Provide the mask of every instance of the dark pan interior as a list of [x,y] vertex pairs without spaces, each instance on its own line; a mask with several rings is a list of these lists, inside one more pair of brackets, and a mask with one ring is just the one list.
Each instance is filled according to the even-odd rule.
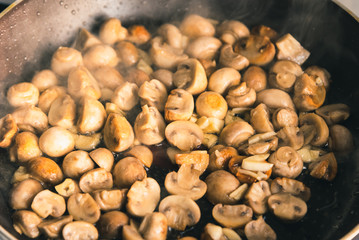
[[[331,73],[333,81],[328,96],[327,103],[347,103],[351,108],[351,116],[345,124],[352,132],[356,143],[358,143],[359,131],[359,23],[331,1],[293,0],[195,0],[188,1],[176,0],[142,0],[120,1],[102,0],[92,1],[80,0],[76,1],[24,0],[0,19],[0,118],[10,109],[6,102],[5,94],[8,87],[16,82],[30,80],[35,71],[49,66],[50,56],[59,45],[70,45],[79,27],[84,27],[95,31],[103,19],[110,17],[119,17],[126,27],[132,23],[141,23],[152,29],[164,22],[178,20],[188,13],[195,13],[220,20],[227,19],[235,19],[243,21],[249,27],[259,24],[265,24],[275,29],[280,33],[291,33],[312,54],[304,67],[315,64],[325,68]],[[331,183],[309,178],[305,173],[300,177],[311,189],[312,197],[309,203],[308,213],[301,222],[293,224],[284,224],[268,214],[265,218],[277,233],[279,239],[338,239],[343,236],[359,223],[359,150],[355,151],[346,156],[337,156],[339,170],[336,179]],[[8,161],[6,150],[0,149],[0,225],[19,238],[23,238],[14,232],[10,218],[11,212],[7,202],[11,176],[16,167]],[[214,221],[206,210],[208,203],[202,199],[199,204],[203,206],[202,213],[203,222]],[[155,166],[148,175],[164,176],[167,171]],[[203,225],[189,230],[185,234],[199,236]]]

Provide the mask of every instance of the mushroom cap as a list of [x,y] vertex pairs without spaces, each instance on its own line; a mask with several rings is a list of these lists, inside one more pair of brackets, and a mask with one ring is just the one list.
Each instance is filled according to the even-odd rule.
[[241,22],[237,20],[226,20],[222,22],[217,26],[217,33],[220,37],[221,40],[226,43],[231,45],[237,40],[241,38],[248,37],[250,33],[249,30],[246,25]]
[[339,103],[337,104],[332,104],[323,106],[315,110],[315,113],[322,117],[326,122],[329,126],[338,123],[347,119],[350,115],[350,109],[348,105]]
[[198,97],[196,101],[196,109],[197,113],[201,116],[212,117],[220,119],[224,119],[226,115],[228,108],[227,102],[226,101],[222,95],[216,92],[211,91],[207,91],[202,93],[198,96]]
[[108,171],[110,172],[112,169],[114,162],[114,157],[111,151],[106,148],[98,148],[94,150],[90,152],[89,151],[89,155],[94,162],[101,168],[103,168]]
[[180,49],[184,48],[187,43],[188,40],[186,36],[183,36],[182,32],[180,31],[178,27],[174,25],[169,23],[164,23],[166,24],[161,25],[158,30],[159,35],[171,46],[175,48],[179,48]]
[[75,102],[71,97],[70,95],[66,94],[57,97],[52,103],[49,110],[48,115],[49,124],[53,126],[57,126],[62,127],[66,129],[71,128],[74,124],[75,119],[76,115],[76,106]]
[[332,151],[339,152],[344,152],[351,151],[354,147],[353,137],[349,129],[344,126],[337,124],[330,126],[329,142],[328,140],[329,146],[329,147]]
[[65,215],[67,216],[62,216],[57,218],[48,220],[44,220],[38,225],[38,229],[42,232],[45,233],[46,236],[50,238],[59,238],[61,235],[63,227],[68,223],[73,221],[73,217],[70,215]]
[[292,195],[289,193],[278,193],[271,195],[268,199],[268,205],[269,209],[273,212],[273,214],[279,218],[284,221],[291,222],[295,222],[303,218],[307,211],[307,206],[305,202],[301,199]]
[[298,126],[298,116],[296,112],[293,109],[289,108],[279,108],[273,113],[272,118],[272,123],[275,129],[278,130],[286,126]]
[[311,145],[316,146],[321,146],[327,143],[329,135],[329,129],[326,123],[323,118],[318,115],[314,113],[307,113],[309,114],[304,114],[299,117],[299,123],[301,126],[306,125],[313,125],[313,130],[315,131],[315,135],[313,139],[310,142]]
[[120,211],[112,211],[102,214],[101,216],[97,224],[96,223],[99,232],[102,238],[110,239],[119,238],[121,235],[122,228],[123,226],[128,224],[129,220],[128,216],[124,213]]
[[115,89],[115,90],[111,98],[111,102],[115,103],[121,110],[126,111],[130,111],[133,107],[137,105],[139,101],[138,90],[138,86],[134,83],[127,81],[122,83]]
[[118,64],[119,60],[119,59],[116,52],[111,46],[104,44],[96,44],[96,45],[89,47],[83,54],[83,62],[86,67],[90,70],[95,69],[99,67],[106,66],[114,67]]
[[153,79],[157,79],[163,83],[166,87],[168,91],[172,89],[173,87],[173,73],[170,71],[166,69],[159,69],[153,72],[152,72],[151,76]]
[[11,190],[10,197],[10,204],[13,209],[17,210],[22,209],[26,209],[30,208],[32,200],[37,194],[38,193],[43,190],[43,188],[40,182],[34,179],[29,178],[22,181],[13,186]]
[[185,121],[190,119],[193,113],[194,107],[194,100],[192,94],[183,89],[175,89],[170,92],[170,95],[168,95],[167,101],[165,105],[165,117],[166,121],[172,121],[183,120]]
[[138,93],[139,96],[141,101],[141,105],[147,105],[151,107],[155,107],[159,110],[157,111],[163,112],[164,110],[168,95],[167,94],[167,90],[165,85],[160,81],[156,79],[152,79],[152,80],[144,82],[140,87]]
[[104,107],[102,103],[95,99],[90,97],[83,97],[80,102],[80,104],[78,112],[78,116],[77,125],[79,132],[83,134],[87,134],[92,132],[96,132],[100,130],[103,126],[105,122],[106,118],[106,112]]
[[153,154],[151,150],[146,146],[141,145],[137,145],[133,147],[130,150],[125,153],[125,156],[131,156],[136,158],[142,162],[146,167],[150,168],[152,164],[153,160]]
[[278,89],[265,89],[257,93],[257,98],[256,102],[259,103],[263,103],[268,107],[271,109],[284,108],[290,108],[294,110],[295,110],[294,104],[289,94],[282,90]]
[[244,232],[248,240],[259,240],[263,239],[270,240],[276,240],[277,236],[273,229],[265,222],[262,216],[260,216],[257,220],[253,220],[246,224],[245,229],[244,227]]
[[143,180],[147,175],[146,170],[145,170],[141,161],[136,158],[132,157],[126,157],[117,162],[112,172],[115,186],[119,187],[120,188],[130,188],[131,186],[134,182]]
[[119,71],[112,67],[106,66],[101,67],[96,69],[92,72],[94,77],[97,81],[100,88],[104,88],[115,89],[123,83],[124,83],[124,78]]
[[233,51],[233,46],[228,44],[226,44],[221,48],[220,53],[219,60],[219,64],[225,67],[229,67],[239,71],[245,68],[249,65],[249,62],[247,58],[238,53]]
[[203,140],[203,132],[198,125],[192,122],[188,121],[174,121],[167,125],[165,131],[165,136],[168,142],[183,151],[189,151],[195,148],[201,144]]
[[252,126],[248,123],[244,121],[235,121],[225,126],[220,134],[219,138],[219,142],[229,146],[238,147],[243,143],[251,136],[254,134],[254,130]]
[[37,157],[40,157],[42,154],[38,144],[38,138],[34,133],[30,132],[19,132],[15,137],[15,143],[14,147],[17,160],[20,163],[25,163],[30,160]]
[[120,64],[122,64],[126,67],[130,67],[134,65],[139,61],[140,57],[137,49],[135,45],[132,43],[128,41],[120,41],[115,44],[114,48],[116,52],[119,59]]
[[218,52],[219,48],[221,47],[222,43],[219,39],[211,36],[202,36],[192,40],[188,45],[185,51],[191,58],[210,60],[214,59],[214,58]]
[[163,213],[167,218],[168,226],[174,229],[182,231],[188,226],[192,226],[196,224],[200,219],[201,214],[200,209],[194,200],[184,196],[178,195],[170,195],[163,199],[160,203],[159,208],[159,212]]
[[11,114],[7,114],[2,118],[0,120],[0,147],[3,148],[9,147],[14,137],[17,132],[17,125],[15,121],[15,120]]
[[12,216],[14,230],[15,229],[19,234],[23,234],[30,238],[35,238],[39,236],[40,232],[37,226],[42,222],[42,219],[35,213],[31,211],[27,210],[20,210],[15,212]]
[[67,203],[67,209],[70,215],[72,215],[75,220],[80,221],[85,221],[89,223],[94,223],[98,221],[100,217],[101,214],[100,209],[96,202],[91,196],[89,193],[75,193],[69,197]]
[[115,18],[110,18],[101,24],[99,32],[99,38],[103,43],[111,45],[116,43],[118,41],[122,40],[126,38],[128,34],[127,29],[123,27],[121,22],[119,19]]
[[47,114],[48,113],[52,103],[60,96],[66,94],[66,91],[65,87],[59,86],[52,86],[43,91],[39,97],[38,106],[43,112]]
[[11,106],[17,108],[15,107],[19,107],[29,105],[36,105],[38,102],[39,95],[39,91],[37,87],[32,83],[28,82],[23,82],[12,85],[7,92],[7,99]]
[[65,199],[60,195],[50,191],[50,190],[46,189],[36,194],[31,204],[31,209],[39,215],[39,216],[43,218],[47,218],[49,216],[56,217],[54,218],[59,217],[63,215],[66,210],[66,206]]
[[96,80],[87,68],[83,66],[79,66],[79,67],[74,68],[69,74],[67,81],[67,89],[69,94],[76,100],[80,99],[81,97],[86,96],[92,97],[98,100],[101,96],[101,92],[97,81]]
[[267,181],[262,180],[254,183],[251,185],[245,196],[245,198],[249,205],[253,210],[255,214],[261,215],[267,212],[267,200],[268,198],[271,194],[270,187]]
[[274,164],[272,169],[274,175],[282,177],[295,178],[300,175],[303,169],[303,162],[300,156],[297,152],[296,150],[291,147],[287,146],[283,146],[285,147],[280,147],[276,152],[272,153],[268,160],[268,162],[272,163]]
[[202,36],[213,36],[215,33],[215,29],[213,25],[210,20],[195,14],[190,14],[192,15],[187,15],[182,21],[179,27],[182,33],[187,36],[191,38],[196,38]]
[[58,85],[59,80],[54,72],[48,69],[46,69],[36,72],[31,81],[31,83],[35,86],[36,86],[40,93],[47,89],[54,86]]
[[121,189],[111,189],[109,190],[98,190],[91,193],[92,196],[100,208],[100,209],[104,211],[115,210],[121,209],[124,204],[126,200],[126,197],[127,189],[119,190]]
[[66,47],[60,46],[55,52],[52,57],[51,62],[51,70],[58,75],[62,77],[66,77],[70,72],[73,69],[79,66],[83,65],[83,60],[81,52],[73,48]]
[[46,114],[39,108],[34,106],[24,106],[14,110],[11,114],[17,126],[20,130],[24,130],[27,131],[29,130],[36,133],[42,133],[46,130],[48,129],[48,118]]
[[63,174],[61,169],[56,162],[48,158],[44,157],[38,157],[29,161],[27,167],[28,172],[34,177],[42,182],[52,184],[57,184],[61,182],[63,178]]
[[270,186],[272,194],[280,193],[284,192],[292,194],[294,196],[298,197],[307,202],[309,200],[311,193],[310,188],[309,188],[303,183],[297,180],[289,178],[285,178],[285,177],[281,178],[277,177],[272,181]]
[[73,150],[74,148],[75,143],[74,138],[70,131],[61,127],[55,126],[56,127],[52,127],[47,130],[40,136],[39,141],[39,146],[42,151],[46,154],[51,157],[60,157],[65,155]]
[[239,72],[236,69],[228,67],[224,67],[217,70],[213,73],[211,75],[209,79],[208,86],[208,90],[216,92],[220,94],[223,94],[232,86],[238,85],[240,82],[241,76]]
[[64,239],[64,240],[81,239],[95,240],[98,239],[98,231],[94,225],[88,222],[79,220],[78,221],[74,221],[69,223],[65,225],[62,231],[62,235]]
[[246,82],[248,88],[252,88],[253,89],[257,92],[259,92],[262,90],[266,89],[267,85],[267,75],[266,73],[261,67],[257,66],[253,65],[255,66],[250,66],[244,73],[242,77],[242,81],[245,82]]
[[65,175],[71,178],[78,178],[83,174],[88,171],[94,168],[94,163],[91,159],[88,153],[88,152],[81,150],[77,150],[71,152],[66,155],[62,163],[62,168],[64,172]]
[[138,231],[136,227],[132,225],[124,225],[122,231],[122,238],[125,240],[144,240],[140,233]]
[[253,127],[257,133],[273,132],[274,131],[273,126],[270,120],[270,114],[268,109],[266,105],[262,103],[255,108],[251,110],[250,115],[250,122]]
[[141,224],[139,228],[139,231],[145,239],[161,240],[165,240],[167,237],[167,230],[168,226],[166,217],[163,213],[159,212],[154,212],[146,215],[143,219]]
[[252,88],[247,87],[247,86],[246,82],[242,82],[242,83],[236,86],[232,86],[229,90],[227,95],[226,98],[228,105],[231,108],[240,108],[249,107],[253,105],[255,103],[256,99],[256,93],[254,89]]
[[86,193],[87,192],[91,192],[102,189],[111,189],[113,186],[113,181],[112,174],[103,168],[98,168],[90,170],[82,175],[79,181],[79,186],[82,191],[82,192]]
[[213,207],[212,212],[212,214],[215,220],[221,224],[222,226],[230,228],[239,228],[245,226],[248,222],[252,220],[253,212],[251,208],[246,205],[242,204],[238,205],[229,205],[217,204]]
[[77,182],[74,180],[70,178],[66,178],[62,183],[55,186],[55,189],[57,193],[64,197],[68,197],[75,193],[79,193],[81,191],[79,187]]

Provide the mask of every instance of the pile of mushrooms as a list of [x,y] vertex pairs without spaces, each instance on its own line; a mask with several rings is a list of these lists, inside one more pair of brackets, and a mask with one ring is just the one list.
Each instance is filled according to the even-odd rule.
[[[96,34],[80,28],[72,47],[61,46],[54,52],[49,68],[36,72],[30,81],[10,85],[7,92],[8,102],[14,110],[0,119],[0,147],[9,149],[9,160],[19,165],[13,176],[10,206],[14,209],[13,224],[16,231],[32,239],[44,234],[45,238],[66,239],[166,239],[169,229],[183,231],[201,221],[201,210],[196,201],[205,197],[213,206],[213,222],[208,222],[200,236],[201,240],[238,239],[277,239],[275,232],[265,221],[265,214],[272,214],[287,223],[300,221],[308,211],[307,203],[311,194],[310,189],[297,179],[304,171],[319,181],[333,181],[337,173],[336,152],[349,152],[354,147],[350,131],[342,124],[350,115],[350,108],[343,103],[323,105],[331,81],[330,74],[323,68],[314,65],[304,69],[302,65],[311,54],[290,33],[280,37],[271,27],[262,25],[249,29],[241,22],[236,20],[217,21],[197,15],[188,15],[180,22],[166,23],[151,33],[142,25],[123,26],[118,18],[107,19]],[[162,182],[147,175],[147,171],[155,161],[167,161],[175,167]],[[166,159],[157,159],[151,149],[157,144],[168,146]],[[180,239],[196,239],[190,235]]]

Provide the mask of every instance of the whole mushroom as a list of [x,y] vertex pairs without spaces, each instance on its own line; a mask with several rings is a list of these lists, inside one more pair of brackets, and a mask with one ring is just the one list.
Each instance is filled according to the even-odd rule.
[[86,151],[80,150],[75,150],[77,151],[73,151],[66,155],[62,163],[62,168],[65,175],[71,178],[78,178],[83,174],[88,171],[94,168],[94,163],[89,156],[89,155]]
[[37,87],[32,83],[26,82],[22,82],[11,86],[7,92],[7,99],[11,106],[14,107],[20,107],[30,105],[35,105],[38,103],[39,95],[39,91]]
[[51,62],[51,70],[56,74],[62,77],[66,77],[70,72],[73,69],[79,66],[83,65],[83,60],[81,52],[73,48],[64,47],[60,46],[55,52],[52,57]]
[[128,111],[138,104],[139,100],[138,91],[138,86],[134,83],[129,82],[125,82],[121,84],[114,90],[114,91],[113,95],[111,99],[111,102],[115,103],[120,109],[124,111]]
[[221,133],[220,134],[219,141],[224,144],[235,147],[238,147],[243,143],[251,136],[254,134],[254,130],[252,126],[248,123],[247,122],[238,120],[231,123],[224,127]]
[[36,72],[31,81],[31,83],[35,85],[39,91],[40,92],[42,92],[47,89],[54,86],[58,85],[59,81],[55,73],[52,71],[48,69],[45,69],[38,72]]
[[125,39],[127,37],[128,33],[127,29],[123,27],[121,22],[119,19],[115,18],[110,18],[105,21],[105,22],[101,24],[99,32],[99,38],[103,43],[112,45],[114,44],[118,41]]
[[268,161],[274,164],[273,169],[272,168],[273,172],[274,175],[282,177],[295,178],[300,175],[303,169],[303,162],[300,156],[297,152],[296,150],[291,147],[287,146],[283,146],[285,147],[280,147],[276,152],[272,153]]
[[248,87],[253,89],[257,92],[259,92],[267,88],[267,75],[266,73],[261,67],[257,66],[253,65],[255,66],[250,66],[244,73],[242,79],[243,82],[246,82],[247,86]]
[[226,93],[231,86],[234,86],[239,84],[240,82],[241,76],[239,72],[235,69],[233,68],[225,67],[219,69],[213,73],[212,74],[209,79],[208,86],[208,90],[216,92],[220,94],[222,94]]
[[244,204],[234,205],[229,205],[217,204],[213,207],[212,212],[212,214],[215,220],[221,224],[223,226],[229,228],[240,228],[244,226],[250,221],[252,220],[253,212],[251,208]]
[[198,97],[196,101],[196,108],[198,115],[202,116],[218,118],[219,119],[223,119],[226,115],[228,108],[227,102],[226,101],[221,94],[211,91],[208,91],[201,93]]
[[123,226],[128,224],[129,220],[128,216],[124,213],[120,211],[112,211],[102,214],[97,224],[99,233],[102,238],[110,239],[119,238],[120,235],[121,237],[121,233]]
[[215,33],[215,29],[211,21],[210,20],[195,14],[191,14],[191,15],[186,16],[182,21],[179,28],[183,34],[191,38],[196,38],[202,36],[213,36]]
[[62,231],[62,235],[64,239],[64,240],[81,239],[95,240],[98,239],[99,235],[97,228],[92,224],[88,222],[80,220],[76,221],[74,221],[69,223],[65,225]]
[[56,162],[49,158],[43,157],[38,157],[33,159],[32,159],[28,162],[27,166],[27,170],[29,174],[40,181],[44,183],[55,184],[57,184],[61,182],[63,178],[63,173],[60,167]]
[[126,157],[118,161],[114,167],[112,172],[114,180],[114,185],[120,188],[130,188],[133,183],[137,181],[141,181],[147,177],[147,174],[141,161],[136,158],[132,157]]
[[92,132],[96,132],[100,130],[103,126],[105,122],[106,118],[106,112],[104,106],[97,100],[90,97],[83,97],[80,101],[78,112],[78,116],[77,125],[79,132],[83,134],[87,134]]
[[192,40],[187,46],[185,52],[192,58],[208,60],[210,60],[214,59],[214,58],[218,52],[218,51],[222,44],[220,40],[214,37],[208,36],[202,36]]

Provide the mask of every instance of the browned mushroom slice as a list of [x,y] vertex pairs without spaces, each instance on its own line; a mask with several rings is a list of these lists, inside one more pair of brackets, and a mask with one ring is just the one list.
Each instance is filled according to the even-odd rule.
[[91,193],[92,196],[100,208],[101,210],[106,211],[120,209],[122,208],[126,200],[126,197],[127,189],[119,190],[121,189],[113,189],[109,190],[98,190]]
[[332,104],[323,106],[315,110],[315,113],[322,117],[326,122],[328,125],[332,125],[338,123],[347,119],[350,115],[350,108],[346,104],[342,104],[340,103],[338,104]]
[[25,163],[34,158],[39,157],[43,154],[39,147],[38,142],[38,138],[34,133],[28,132],[21,132],[16,135],[15,139],[15,143],[11,148],[14,152],[16,156],[17,162],[21,163]]
[[90,194],[86,193],[76,193],[72,195],[68,198],[67,205],[67,209],[70,215],[72,215],[75,220],[80,221],[85,221],[90,223],[94,223],[98,221],[100,217],[101,214],[100,209],[96,202],[91,196]]
[[278,36],[278,33],[273,29],[267,26],[263,25],[259,25],[252,28],[250,33],[254,35],[265,36],[269,37],[271,41],[273,41],[277,40]]
[[39,236],[40,234],[40,230],[39,232],[38,226],[42,221],[42,219],[35,213],[31,211],[27,210],[19,210],[21,211],[17,211],[12,215],[13,225],[14,229],[20,234],[23,234],[30,238],[35,238]]
[[300,149],[303,146],[304,142],[304,137],[302,131],[300,131],[298,127],[290,126],[286,126],[279,131],[277,132],[277,136],[279,139],[279,146],[289,146],[295,149],[296,150]]
[[277,56],[278,60],[290,60],[295,62],[301,65],[306,61],[310,54],[311,53],[301,46],[301,45],[290,33],[286,34],[276,41],[276,45],[278,49],[278,53]]
[[26,209],[30,208],[33,199],[37,194],[38,193],[43,190],[43,188],[40,182],[36,180],[32,179],[26,179],[22,181],[13,186],[11,190],[10,197],[10,204],[13,209],[17,210],[22,209]]
[[126,157],[117,162],[117,163],[114,168],[112,173],[113,173],[114,182],[115,186],[119,187],[120,188],[130,188],[133,183],[137,181],[141,181],[142,179],[146,178],[147,174],[145,170],[141,161],[136,158],[132,157]]
[[80,150],[76,150],[78,151],[73,151],[66,155],[62,163],[62,168],[63,170],[65,175],[71,178],[78,178],[83,174],[88,171],[94,168],[94,164],[89,155],[86,151]]
[[294,126],[294,127],[298,126],[298,116],[297,114],[293,109],[289,108],[279,108],[273,113],[272,118],[272,123],[275,129],[278,130],[279,130],[284,127],[289,126]]
[[268,198],[268,206],[269,208],[274,214],[276,216],[280,219],[287,222],[294,222],[298,221],[302,218],[303,218],[307,211],[307,206],[305,202],[301,199],[292,195],[289,193],[276,193],[278,194],[274,194]]
[[244,232],[248,240],[259,240],[263,239],[270,240],[276,240],[277,236],[273,229],[265,222],[262,216],[260,216],[257,220],[253,220],[246,224],[245,229],[244,227]]
[[189,153],[175,153],[175,160],[174,162],[179,165],[188,164],[192,165],[194,169],[198,170],[202,175],[207,168],[209,164],[209,154],[205,151],[193,151]]
[[227,168],[229,160],[234,156],[238,155],[238,153],[236,149],[232,147],[226,147],[222,145],[216,145],[216,146],[210,149],[210,153],[208,169],[209,171],[213,171]]
[[250,122],[256,132],[259,133],[271,132],[274,130],[273,127],[272,123],[270,121],[270,116],[269,111],[266,105],[262,103],[252,110],[251,109],[250,117],[251,115]]
[[331,152],[327,154],[322,156],[317,160],[309,165],[310,175],[313,177],[320,179],[324,179],[330,181],[334,180],[336,176],[337,172],[337,161],[334,154]]
[[226,44],[228,45],[224,45],[221,49],[219,58],[219,62],[221,66],[232,68],[239,71],[245,68],[249,65],[249,62],[247,58],[238,53],[233,51],[233,47],[234,46]]
[[83,66],[79,66],[71,71],[69,74],[67,81],[67,88],[70,95],[76,100],[80,99],[83,96],[87,96],[92,97],[98,100],[101,96],[101,92],[98,83],[91,73],[90,73],[88,69]]
[[208,90],[216,92],[220,94],[222,94],[226,93],[231,86],[234,86],[239,84],[240,82],[241,76],[239,72],[233,68],[228,67],[224,67],[217,70],[213,73],[211,75],[209,79],[208,86]]
[[269,72],[269,77],[268,81],[270,86],[274,88],[277,88],[285,91],[288,92],[292,90],[297,77],[301,75],[303,72],[301,66],[296,63],[289,60],[280,60],[282,61],[277,61],[271,68]]
[[276,52],[274,44],[272,43],[268,37],[264,36],[252,35],[250,35],[246,38],[240,39],[239,41],[235,43],[234,47],[234,51],[242,55],[248,59],[251,64],[253,64],[261,66],[265,65],[272,61],[274,57]]
[[308,139],[310,140],[304,139],[306,144],[310,142],[311,145],[316,146],[322,146],[327,143],[329,135],[329,129],[326,123],[323,118],[322,118],[318,115],[314,113],[307,113],[309,114],[304,114],[299,117],[299,123],[301,126],[306,125],[312,125],[312,131],[315,132],[312,140]]
[[132,127],[127,120],[127,119],[119,114],[114,113],[110,113],[107,118],[106,123],[104,129],[104,141],[107,148],[112,151],[119,152],[123,151],[129,148],[132,144],[134,140],[134,133]]
[[78,113],[78,115],[77,126],[80,133],[85,134],[98,131],[102,128],[105,122],[106,118],[106,112],[103,105],[98,100],[88,97],[83,97],[80,102]]
[[252,126],[246,122],[244,121],[235,121],[231,123],[224,127],[220,135],[219,141],[224,144],[229,146],[238,147],[244,142],[251,136],[254,134],[254,130]]
[[62,77],[66,77],[72,69],[73,69],[79,66],[83,65],[83,59],[81,53],[75,49],[67,47],[64,47],[60,46],[55,52],[52,57],[51,62],[51,69],[58,75]]
[[39,230],[44,233],[47,237],[52,238],[57,238],[61,237],[61,232],[63,228],[67,223],[72,222],[73,218],[71,215],[66,215],[68,216],[62,216],[54,219],[46,220],[42,221],[38,226]]
[[217,204],[213,207],[212,214],[215,220],[221,224],[222,226],[230,228],[239,228],[245,226],[248,222],[252,220],[253,212],[251,208],[243,204],[237,205],[229,205]]
[[46,189],[38,193],[34,198],[31,205],[32,210],[37,213],[40,217],[45,218],[49,216],[55,217],[59,217],[63,215],[66,210],[66,205],[65,200],[62,196],[50,191],[50,190]]
[[99,232],[102,238],[111,239],[119,238],[121,235],[121,233],[123,226],[128,224],[129,220],[128,216],[124,213],[120,211],[110,211],[112,212],[107,212],[101,215],[101,216],[97,224]]
[[106,148],[98,148],[94,150],[90,152],[89,151],[89,155],[94,162],[100,167],[106,169],[107,171],[111,171],[114,163],[114,157],[111,151],[110,151]]
[[97,44],[100,44],[101,42],[98,38],[87,30],[83,28],[81,28],[77,34],[73,44],[73,46],[76,50],[81,51],[85,50],[90,47]]
[[263,103],[268,107],[271,109],[284,108],[290,108],[294,110],[295,110],[295,107],[293,102],[292,99],[289,94],[279,89],[266,89],[257,93],[257,98],[256,102],[259,103]]
[[241,38],[248,37],[249,35],[249,30],[246,25],[239,21],[235,20],[226,20],[217,26],[217,34],[219,35],[221,40],[226,43],[231,45]]
[[61,182],[63,178],[63,174],[61,169],[58,164],[54,161],[48,158],[44,157],[38,157],[29,161],[27,167],[28,172],[35,178],[41,181],[42,182],[52,184],[56,184]]
[[70,178],[66,178],[62,183],[55,186],[55,189],[57,193],[64,197],[68,197],[75,193],[77,193],[81,192],[80,187],[79,189],[78,183],[74,180]]
[[305,70],[305,74],[306,73],[313,76],[318,77],[322,79],[326,90],[329,90],[330,85],[331,77],[330,73],[325,69],[317,66],[310,66]]
[[149,213],[152,213],[155,209],[160,199],[160,187],[156,180],[152,178],[146,178],[141,181],[137,181],[132,185],[127,194],[127,201],[126,208],[129,213],[134,216],[138,217],[142,217]]
[[88,222],[79,220],[77,221],[71,222],[65,225],[65,226],[62,231],[62,235],[64,239],[64,240],[81,239],[94,240],[98,239],[99,236],[98,231],[94,225]]
[[139,227],[139,231],[145,239],[161,240],[165,240],[167,236],[167,230],[168,226],[166,217],[163,213],[159,212],[154,212],[146,215],[142,221],[140,226]]
[[230,88],[226,97],[227,102],[229,107],[233,108],[250,107],[255,103],[256,99],[256,93],[254,89],[252,88],[247,87],[247,86],[246,82],[242,82],[242,83],[236,86],[234,86]]
[[244,73],[242,79],[243,82],[246,82],[248,88],[252,88],[253,89],[257,92],[259,92],[262,90],[266,89],[267,85],[267,75],[266,73],[261,67],[257,66],[250,66]]
[[149,41],[150,38],[151,40],[151,35],[146,28],[142,25],[133,25],[128,28],[128,33],[127,40],[128,40],[138,45],[144,44]]
[[245,196],[245,198],[249,205],[253,210],[255,214],[261,215],[267,212],[267,200],[268,198],[271,194],[270,187],[267,181],[260,181],[252,184]]
[[36,133],[43,133],[44,131],[48,129],[48,118],[46,114],[39,108],[34,106],[25,106],[15,109],[11,114],[17,126],[20,130],[29,131]]
[[82,191],[82,192],[86,193],[87,192],[91,192],[102,189],[111,189],[113,185],[113,183],[112,174],[106,170],[102,168],[97,168],[92,170],[91,170],[82,175],[79,181],[79,186]]
[[328,140],[329,146],[329,147],[332,151],[341,152],[345,152],[350,151],[355,148],[354,147],[353,137],[349,129],[341,125],[336,124],[330,127],[329,142]]
[[323,81],[319,77],[316,78],[305,73],[298,77],[294,86],[294,92],[293,101],[296,107],[300,111],[309,111],[314,110],[320,107],[324,102],[326,96],[326,92]]
[[173,89],[167,99],[167,101],[165,105],[165,117],[166,121],[189,120],[193,113],[194,107],[194,100],[192,94],[183,89]]
[[171,172],[167,174],[164,182],[166,190],[171,194],[178,195],[182,195],[190,198],[194,200],[198,200],[206,193],[207,187],[206,183],[199,179],[201,172],[195,169],[189,164],[182,164],[178,171],[179,172]]
[[281,178],[280,179],[279,177],[274,179],[271,183],[271,190],[272,194],[281,193],[283,192],[292,194],[294,196],[298,197],[307,202],[309,200],[311,193],[310,188],[309,188],[303,183],[297,180],[285,177]]
[[303,162],[300,156],[297,152],[296,150],[291,147],[287,146],[283,146],[285,147],[280,147],[277,151],[272,154],[271,155],[268,161],[274,164],[273,169],[273,173],[274,175],[282,177],[295,178],[300,175],[303,169]]
[[17,131],[17,125],[12,115],[11,114],[7,114],[7,115],[0,119],[0,147],[3,148],[9,147]]
[[132,148],[127,152],[124,154],[127,156],[131,156],[136,158],[142,162],[147,168],[151,167],[153,160],[153,154],[151,150],[147,147],[142,145],[137,145]]
[[179,28],[184,35],[186,35],[191,38],[196,38],[202,36],[213,36],[215,33],[215,29],[210,19],[207,19],[195,14],[191,14],[191,15],[186,16],[182,21]]
[[165,135],[168,142],[173,145],[177,147],[183,151],[188,151],[193,149],[201,144],[203,140],[203,132],[197,124],[187,121],[175,121],[169,124],[168,124],[165,130]]
[[192,226],[196,224],[200,219],[201,214],[200,209],[194,200],[184,196],[178,195],[170,195],[165,198],[160,202],[159,207],[159,212],[163,213],[167,218],[168,226],[174,229],[182,231],[188,226]]
[[226,115],[228,108],[227,102],[226,101],[221,94],[211,91],[207,91],[202,93],[198,96],[198,97],[196,101],[196,110],[199,116],[214,117],[214,118],[223,119]]

